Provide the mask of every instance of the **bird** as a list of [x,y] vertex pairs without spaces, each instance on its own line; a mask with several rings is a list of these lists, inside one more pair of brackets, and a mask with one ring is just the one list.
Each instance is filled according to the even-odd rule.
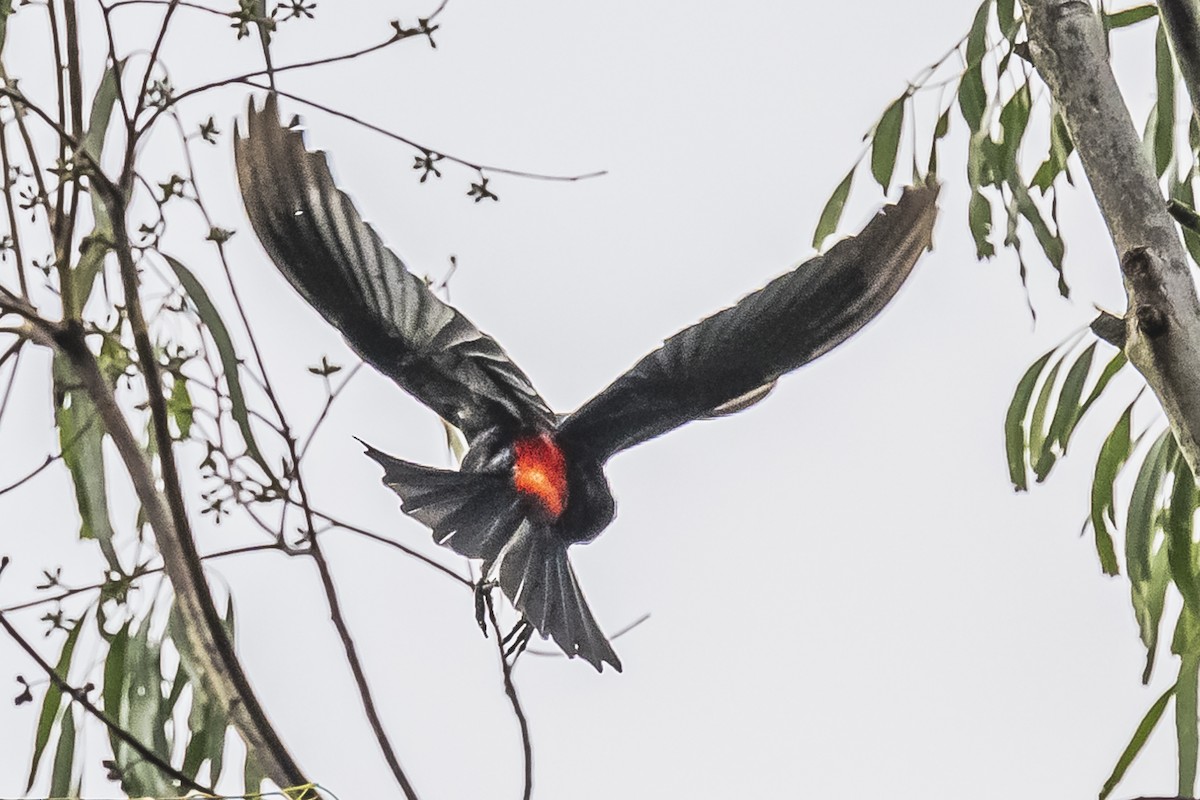
[[307,147],[297,119],[283,125],[274,93],[260,107],[250,100],[245,137],[235,130],[235,163],[243,204],[257,239],[283,276],[364,360],[463,434],[467,448],[457,469],[442,469],[398,459],[364,443],[366,454],[383,468],[382,482],[399,496],[402,512],[431,529],[435,541],[462,556],[482,561],[481,580],[498,586],[529,626],[571,658],[579,657],[602,673],[605,663],[619,672],[623,665],[590,610],[567,554],[571,546],[590,542],[611,524],[617,508],[604,466],[613,455],[695,420],[725,416],[762,401],[781,377],[831,350],[876,317],[895,295],[924,251],[931,249],[939,186],[930,178],[905,188],[898,202],[884,207],[858,234],[842,240],[728,307],[673,335],[574,412],[556,414],[501,345],[437,295],[391,251],[334,180],[326,154]]

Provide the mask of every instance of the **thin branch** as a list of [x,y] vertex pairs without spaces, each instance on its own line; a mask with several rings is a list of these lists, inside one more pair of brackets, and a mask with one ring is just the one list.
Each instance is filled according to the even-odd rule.
[[[55,595],[13,605],[0,609],[0,613],[8,613],[37,607],[51,603],[59,602],[79,594],[102,589],[109,582],[104,582],[68,589]],[[258,552],[277,550],[286,553],[287,551],[276,543],[251,545],[219,551],[200,556],[202,562],[237,555]],[[164,572],[164,567],[160,565],[155,567],[146,567],[136,568],[130,578],[132,580]]]
[[173,4],[179,7],[206,12],[226,19],[230,18],[230,13],[191,2],[184,2],[180,0],[117,0],[106,7],[107,12],[126,6],[145,5],[168,6]]
[[0,182],[3,186],[6,203],[7,215],[11,233],[12,243],[12,248],[15,258],[15,265],[22,298],[28,300],[29,296],[21,243],[21,236],[16,217],[16,210],[13,194],[13,185],[10,181],[12,174],[12,167],[9,155],[7,141],[7,125],[2,125],[0,129],[0,167],[3,171],[0,177]]
[[[17,374],[20,363],[20,359],[22,350],[18,349],[9,378],[9,382],[5,389],[3,396],[0,400],[0,420],[2,420],[8,407],[10,401],[16,384]],[[19,341],[18,345],[22,344]]]
[[[337,387],[328,389],[326,401],[318,417],[311,428],[304,442],[299,448],[299,459],[303,460],[317,433],[327,418],[334,403],[350,382],[362,368],[365,362],[359,361],[348,373]],[[324,376],[328,386],[329,381],[328,376]]]
[[[162,22],[150,53],[149,61],[141,82],[134,113],[131,122],[135,124],[137,118],[145,108],[147,93],[153,71],[158,62],[158,57],[172,18],[179,5],[180,0],[170,0],[164,13]],[[135,135],[130,137],[127,147],[127,167],[131,163],[137,143],[140,137]]]
[[337,528],[350,532],[399,550],[407,555],[420,561],[451,578],[459,584],[474,591],[474,583],[469,579],[459,574],[452,569],[409,547],[379,534],[367,530],[314,509],[312,515],[326,522]]
[[[59,454],[46,456],[42,464],[38,466],[18,480],[6,486],[0,487],[0,497],[19,488],[30,481],[54,463],[62,458],[64,454],[60,453]],[[82,430],[76,434],[82,434]]]
[[353,674],[363,708],[384,757],[398,785],[409,800],[416,800],[417,794],[400,764],[394,748],[385,730],[372,696],[371,691],[351,634],[343,616],[331,573],[316,536],[310,536],[309,552],[317,566],[329,607],[331,619],[337,631]]
[[0,612],[0,625],[8,634],[35,662],[55,685],[106,726],[114,736],[126,744],[147,762],[188,790],[215,797],[215,790],[198,783],[170,765],[122,727],[88,699],[85,692],[72,686],[44,659]]
[[[607,174],[607,170],[601,170],[575,175],[556,175],[530,172],[499,167],[475,162],[424,146],[415,141],[374,124],[365,121],[353,115],[285,91],[276,91],[278,95],[339,118],[348,120],[366,129],[400,142],[424,153],[439,155],[445,160],[479,171],[537,180],[564,182],[574,182],[603,176]],[[263,86],[249,79],[237,81],[246,85],[268,92],[270,87]]]
[[519,699],[512,677],[513,665],[506,656],[504,638],[502,634],[494,611],[491,593],[487,591],[484,595],[484,600],[490,622],[495,633],[495,640],[497,645],[506,695],[509,699],[518,722],[522,744],[524,763],[524,783],[523,800],[530,800],[532,789],[532,749],[528,723]]

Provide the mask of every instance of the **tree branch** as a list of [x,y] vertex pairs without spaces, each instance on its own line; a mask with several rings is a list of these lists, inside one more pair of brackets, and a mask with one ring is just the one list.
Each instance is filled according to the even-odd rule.
[[[176,518],[156,486],[154,474],[76,324],[61,328],[43,321],[52,331],[56,346],[66,355],[92,401],[127,470],[163,557],[165,570],[173,586],[184,628],[207,688],[217,698],[267,776],[279,786],[295,786],[309,784],[269,722],[238,661],[211,596],[194,543],[187,528],[176,526]],[[161,388],[147,377],[148,393],[152,400],[156,393],[161,402]],[[124,219],[120,219],[115,230],[123,231]],[[164,448],[170,437],[159,437]]]
[[1130,312],[1126,314],[1126,354],[1154,391],[1168,417],[1181,450],[1194,473],[1200,468],[1200,305],[1185,252],[1142,143],[1110,69],[1103,27],[1088,0],[1022,0],[1034,63],[1058,103],[1121,261]]
[[331,619],[340,638],[358,690],[363,708],[381,751],[396,781],[408,800],[416,800],[417,796],[415,789],[402,768],[376,708],[364,670],[351,634],[342,613],[331,572],[318,542],[318,537],[314,534],[309,537],[309,552],[317,566],[329,607]]

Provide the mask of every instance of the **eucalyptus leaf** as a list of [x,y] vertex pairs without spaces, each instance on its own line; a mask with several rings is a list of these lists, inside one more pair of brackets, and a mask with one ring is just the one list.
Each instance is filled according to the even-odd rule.
[[1176,109],[1175,96],[1176,80],[1174,60],[1170,50],[1164,25],[1160,22],[1156,36],[1155,55],[1155,69],[1157,93],[1157,112],[1155,120],[1153,143],[1153,151],[1156,174],[1160,177],[1164,175],[1174,156]]
[[1120,756],[1110,776],[1106,781],[1099,795],[1099,800],[1106,800],[1125,775],[1128,768],[1138,755],[1163,715],[1169,702],[1175,694],[1175,686],[1171,685],[1152,705],[1137,727],[1131,740]]
[[1173,464],[1174,484],[1171,495],[1166,527],[1168,560],[1173,581],[1183,596],[1186,606],[1196,613],[1200,613],[1200,582],[1197,578],[1193,557],[1193,516],[1196,506],[1196,488],[1190,469],[1182,456],[1177,456]]
[[[1178,754],[1178,794],[1182,797],[1194,797],[1198,757],[1200,757],[1200,733],[1197,728],[1200,715],[1200,704],[1198,700],[1198,682],[1200,678],[1200,652],[1193,649],[1182,654],[1176,689],[1176,727]],[[1190,616],[1186,610],[1181,619],[1185,616]]]
[[1041,374],[1055,350],[1051,350],[1035,361],[1026,371],[1018,383],[1005,417],[1005,441],[1010,477],[1015,491],[1027,491],[1026,446],[1027,439],[1025,422],[1034,389]]
[[111,569],[123,572],[113,541],[115,535],[109,511],[103,445],[105,428],[98,412],[66,357],[57,351],[52,358],[51,367],[56,423],[58,430],[62,460],[71,477],[75,492],[76,507],[80,517],[80,539],[96,539]]
[[[39,716],[28,780],[25,792],[29,792],[35,781],[38,767],[43,753],[50,739],[62,703],[63,691],[56,682],[51,681],[48,685]],[[82,625],[82,618],[75,621],[69,630],[55,667],[55,672],[60,678],[67,680],[74,651]]]
[[849,194],[854,174],[854,168],[850,171],[835,189],[821,213],[812,243],[815,249],[819,249],[826,238],[836,230]]
[[871,167],[872,175],[886,193],[889,189],[894,172],[898,151],[900,137],[908,95],[907,92],[898,98],[886,109],[875,128],[871,151]]
[[71,781],[76,752],[76,725],[72,706],[68,705],[63,711],[59,737],[52,766],[49,798],[67,798],[71,796],[72,781]]
[[1057,377],[1065,361],[1066,353],[1056,360],[1042,384],[1033,408],[1029,424],[1028,447],[1029,456],[1032,461],[1043,449],[1048,438],[1049,433],[1046,422],[1046,414],[1057,383]]
[[226,325],[204,287],[189,269],[176,259],[166,254],[162,255],[176,275],[216,345],[228,388],[232,415],[240,431],[248,454],[273,481],[274,474],[259,449],[250,424],[248,411],[241,385],[239,373],[239,361]]
[[1130,454],[1132,447],[1131,427],[1134,403],[1130,403],[1103,444],[1097,460],[1092,487],[1090,520],[1095,537],[1096,547],[1104,574],[1115,575],[1119,572],[1110,524],[1115,526],[1115,512],[1114,485],[1118,474]]
[[1157,7],[1151,3],[1112,13],[1104,13],[1103,18],[1108,29],[1115,29],[1125,27],[1156,17],[1158,13]]

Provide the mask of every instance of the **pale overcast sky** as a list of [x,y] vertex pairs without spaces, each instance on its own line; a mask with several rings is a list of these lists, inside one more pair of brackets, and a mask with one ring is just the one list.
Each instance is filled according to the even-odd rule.
[[[1126,383],[1081,429],[1072,456],[1028,496],[1010,492],[1001,425],[1014,385],[1028,363],[1092,317],[1092,302],[1122,307],[1116,260],[1089,195],[1075,192],[1062,201],[1074,302],[1057,300],[1049,270],[1037,262],[1031,282],[1040,322],[1032,326],[1012,254],[977,264],[966,228],[963,122],[957,116],[942,154],[945,187],[935,246],[892,305],[858,337],[785,380],[768,400],[735,418],[693,425],[616,458],[609,470],[620,516],[593,545],[573,549],[574,565],[601,626],[611,632],[649,612],[651,620],[614,642],[626,671],[599,675],[582,661],[525,656],[515,672],[533,740],[537,798],[687,797],[1082,797],[1096,793],[1144,712],[1172,679],[1167,656],[1149,689],[1139,686],[1143,657],[1124,579],[1103,578],[1090,539],[1080,537],[1095,449],[1137,382]],[[959,2],[734,3],[449,0],[434,50],[415,40],[350,63],[280,77],[281,86],[475,162],[557,174],[608,170],[607,176],[570,185],[496,176],[499,203],[470,203],[471,172],[446,164],[443,181],[418,184],[410,148],[301,106],[311,144],[329,151],[337,179],[413,271],[441,275],[455,254],[454,304],[504,345],[557,410],[571,411],[669,334],[738,299],[807,256],[822,204],[860,153],[862,135],[916,73],[960,39],[975,10]],[[469,593],[394,550],[334,532],[324,542],[389,732],[423,798],[520,797],[520,746],[491,643],[478,635]],[[364,722],[311,562],[270,554],[220,562],[209,574],[236,596],[240,653],[266,708],[305,771],[344,800],[399,796]],[[353,436],[411,461],[446,463],[437,418],[380,376],[363,369],[332,413],[306,465],[314,504],[456,565],[399,506]],[[239,230],[231,245],[237,279],[292,418],[303,425],[320,411],[320,385],[305,369],[322,358],[352,363],[342,339],[293,293],[254,243],[234,190],[230,134],[247,92],[238,87],[183,106],[192,124],[214,112],[223,136],[198,164],[219,225]],[[71,584],[95,580],[97,553],[76,541],[66,473],[52,472],[0,502],[0,550],[15,560],[0,589],[3,604],[30,598],[40,569],[62,564]],[[316,20],[285,25],[273,51],[280,65],[386,39],[389,19],[427,15],[433,3],[319,0]],[[163,49],[178,88],[258,66],[254,39],[235,42],[225,20],[182,12]],[[0,486],[53,450],[44,356],[24,365],[25,386],[0,433]],[[0,797],[22,792],[38,706],[13,707],[14,675],[38,673],[6,640],[0,647]],[[48,59],[36,8],[23,8],[11,28],[5,61],[31,92]],[[1174,740],[1168,723],[1119,794],[1174,792]],[[221,303],[228,300],[211,253],[194,235],[177,246]],[[206,551],[262,540],[242,519],[198,528]],[[841,230],[855,231],[882,200],[863,172]],[[1126,76],[1139,124],[1151,100],[1151,83],[1137,70]],[[177,151],[166,145],[146,151],[151,175],[178,170]],[[22,613],[23,627],[53,655],[34,612]],[[107,747],[93,729],[87,745],[94,771]],[[1117,46],[1148,47],[1151,36],[1122,33]],[[149,26],[122,41],[145,49]],[[89,0],[85,34],[99,43]],[[116,794],[95,778],[88,796]]]

